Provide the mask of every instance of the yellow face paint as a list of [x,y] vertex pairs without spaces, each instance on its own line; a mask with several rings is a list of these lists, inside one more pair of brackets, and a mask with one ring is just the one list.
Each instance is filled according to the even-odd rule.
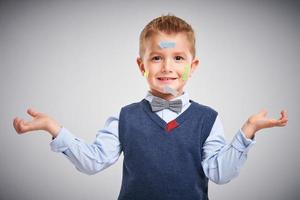
[[149,71],[145,70],[144,75],[145,78],[148,78],[149,74]]
[[183,75],[182,76],[182,80],[186,81],[188,78],[190,72],[190,68],[189,64],[186,64]]

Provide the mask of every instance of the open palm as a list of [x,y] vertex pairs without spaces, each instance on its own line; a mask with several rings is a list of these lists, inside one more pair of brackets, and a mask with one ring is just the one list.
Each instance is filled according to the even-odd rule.
[[33,119],[30,121],[24,121],[24,120],[17,117],[14,119],[13,124],[14,127],[17,132],[18,133],[20,134],[25,133],[30,131],[39,130],[45,130],[47,125],[48,116],[42,113],[37,112],[32,109],[28,109],[27,112]]
[[266,128],[277,127],[281,127],[286,125],[288,121],[287,111],[281,111],[281,115],[279,119],[275,119],[269,118],[267,116],[267,112],[266,110],[262,110],[262,111],[258,113],[253,115],[248,119],[249,123],[253,125],[256,132],[257,131]]

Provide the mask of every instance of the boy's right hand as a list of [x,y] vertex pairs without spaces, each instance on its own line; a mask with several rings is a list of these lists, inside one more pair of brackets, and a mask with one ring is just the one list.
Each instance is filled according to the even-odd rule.
[[56,121],[52,119],[48,116],[42,113],[37,112],[32,109],[28,109],[27,112],[29,115],[33,117],[32,121],[24,121],[24,120],[17,117],[14,119],[13,124],[14,127],[17,133],[22,134],[31,131],[39,130],[43,130],[48,132],[55,138],[58,134],[60,130],[61,127],[59,125]]

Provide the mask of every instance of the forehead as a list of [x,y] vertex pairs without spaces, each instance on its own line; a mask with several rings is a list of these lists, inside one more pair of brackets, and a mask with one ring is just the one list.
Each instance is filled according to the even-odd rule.
[[[167,49],[173,49],[179,51],[189,51],[190,47],[190,42],[189,42],[186,34],[184,33],[174,33],[170,34],[164,33],[158,33],[154,34],[147,39],[145,43],[145,49],[146,51],[149,50],[153,51]],[[168,48],[162,48],[162,44],[171,44],[172,47]]]

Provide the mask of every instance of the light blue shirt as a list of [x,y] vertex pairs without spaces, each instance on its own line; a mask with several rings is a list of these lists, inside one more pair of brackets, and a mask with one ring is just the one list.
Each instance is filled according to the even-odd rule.
[[[56,152],[62,152],[75,166],[81,172],[88,174],[94,174],[108,167],[117,161],[121,153],[121,146],[118,137],[119,114],[114,116],[109,117],[106,122],[103,129],[99,130],[96,135],[96,139],[91,145],[76,137],[64,127],[62,127],[58,135],[50,144],[52,150]],[[202,164],[205,175],[212,181],[218,184],[223,184],[228,182],[239,174],[241,168],[247,158],[247,154],[250,148],[256,141],[245,137],[241,129],[238,130],[231,143],[226,144],[223,127],[219,116],[217,116],[209,136],[205,142],[203,148],[203,157]],[[186,92],[184,94],[174,99],[181,99],[183,103],[182,111],[178,114],[168,109],[166,109],[156,112],[157,115],[167,122],[171,121],[176,118],[190,106],[189,96]],[[145,99],[151,102],[153,97],[151,93],[148,93]]]

